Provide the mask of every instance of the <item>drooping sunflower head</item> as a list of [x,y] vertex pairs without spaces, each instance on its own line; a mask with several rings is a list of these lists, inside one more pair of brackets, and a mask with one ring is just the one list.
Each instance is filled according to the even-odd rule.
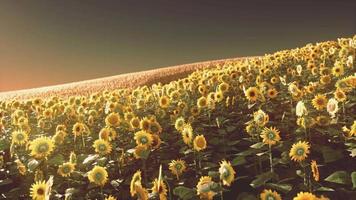
[[30,189],[30,196],[31,196],[33,200],[45,200],[46,197],[47,185],[45,181],[40,181],[33,183]]
[[312,101],[312,105],[318,110],[321,110],[326,107],[328,101],[325,95],[319,94],[317,95],[316,95]]
[[249,88],[245,91],[245,95],[248,100],[252,102],[258,101],[257,100],[260,92],[259,91],[256,87],[251,87]]
[[273,127],[267,128],[268,127],[264,128],[260,136],[263,138],[263,143],[270,145],[273,145],[277,143],[281,139],[279,134],[280,132],[279,130]]
[[293,198],[293,200],[317,200],[317,198],[314,194],[307,192],[299,192],[296,197]]
[[186,166],[185,161],[178,159],[180,160],[172,160],[169,164],[169,169],[175,176],[176,174],[177,179],[179,179],[179,176],[186,170]]
[[30,142],[30,144],[29,148],[31,151],[31,156],[36,157],[34,158],[41,159],[46,157],[49,155],[50,155],[54,148],[54,144],[52,140],[50,138],[46,137],[40,137]]
[[193,139],[193,130],[192,126],[188,123],[186,123],[183,128],[182,132],[181,133],[184,143],[188,145],[191,145],[191,143]]
[[311,163],[311,168],[314,180],[317,181],[319,181],[320,176],[319,175],[319,170],[317,164],[318,163],[314,160],[312,160]]
[[104,186],[108,179],[108,174],[105,168],[100,166],[95,166],[92,170],[88,172],[88,177],[89,181],[95,184],[100,186]]
[[205,139],[204,135],[199,135],[195,137],[193,143],[194,150],[199,151],[206,149],[207,145],[206,139]]
[[262,193],[260,195],[260,199],[263,200],[282,200],[280,194],[275,191],[264,189]]
[[138,145],[135,148],[134,153],[134,157],[137,159],[146,159],[148,156],[150,151],[146,145],[140,145],[142,144]]
[[70,174],[74,171],[75,167],[75,165],[74,164],[70,162],[66,162],[59,166],[58,171],[57,171],[59,175],[63,176],[61,177],[66,177],[70,176]]
[[12,142],[13,144],[22,145],[26,144],[28,140],[28,136],[27,133],[21,130],[19,131],[14,131],[12,134]]
[[219,172],[220,174],[220,178],[223,182],[224,185],[230,186],[231,184],[234,180],[236,172],[234,170],[231,165],[231,163],[225,160],[223,160],[220,164]]
[[289,155],[291,158],[291,160],[299,162],[305,160],[305,159],[310,152],[309,150],[310,146],[309,146],[308,142],[302,141],[300,141],[292,145],[292,147],[289,153]]
[[102,139],[98,139],[94,141],[93,147],[95,148],[95,152],[101,155],[105,155],[109,154],[112,150],[112,146],[111,145],[108,141]]
[[157,178],[153,181],[152,185],[153,183],[152,189],[151,187],[152,193],[154,193],[159,195],[159,199],[162,200],[166,200],[167,198],[167,190],[168,192],[166,184],[161,179],[160,182]]
[[136,194],[135,185],[141,185],[141,179],[142,181],[141,172],[139,169],[138,171],[136,171],[131,180],[130,187],[130,192],[132,197]]
[[152,145],[153,139],[152,134],[149,133],[143,130],[141,131],[139,131],[135,133],[134,138],[136,142],[137,145],[143,145],[148,147]]

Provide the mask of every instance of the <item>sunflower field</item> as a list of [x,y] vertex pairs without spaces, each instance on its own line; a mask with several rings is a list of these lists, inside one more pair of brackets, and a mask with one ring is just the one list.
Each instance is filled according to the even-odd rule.
[[80,96],[41,98],[25,100],[6,100],[0,102],[0,199],[63,199],[70,200],[93,199],[119,200],[128,199],[180,199],[184,200],[201,199],[279,200],[284,199],[302,200],[351,199],[356,196],[356,97],[355,93],[356,81],[355,59],[356,51],[356,35],[351,38],[340,38],[336,40],[307,45],[303,47],[225,63],[208,69],[197,70],[185,78],[167,83],[158,83],[131,89],[121,88],[111,91],[99,91],[89,96]]

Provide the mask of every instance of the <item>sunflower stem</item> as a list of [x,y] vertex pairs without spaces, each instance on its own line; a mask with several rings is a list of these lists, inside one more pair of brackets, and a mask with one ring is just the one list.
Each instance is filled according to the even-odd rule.
[[147,185],[147,174],[146,163],[146,159],[143,159],[143,173],[144,171],[143,176],[145,185]]
[[221,188],[220,195],[221,198],[219,199],[223,200],[224,199],[223,194],[223,185],[221,180],[220,184]]
[[168,189],[169,197],[169,199],[172,199],[172,196],[170,187],[168,181],[164,178],[163,180],[166,184]]
[[270,168],[272,174],[274,171],[273,167],[273,163],[272,154],[271,145],[269,145],[269,154]]

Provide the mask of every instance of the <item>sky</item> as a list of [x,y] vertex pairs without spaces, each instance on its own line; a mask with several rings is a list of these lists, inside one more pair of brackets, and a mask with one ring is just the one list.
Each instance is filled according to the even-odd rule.
[[262,55],[280,50],[304,46],[305,44],[328,40],[333,40],[339,37],[350,37],[356,34],[356,4],[351,1],[322,1],[254,0],[244,1],[204,0],[140,0],[114,1],[70,0],[52,1],[2,0],[0,4],[0,92],[66,83],[181,64],[234,57]]

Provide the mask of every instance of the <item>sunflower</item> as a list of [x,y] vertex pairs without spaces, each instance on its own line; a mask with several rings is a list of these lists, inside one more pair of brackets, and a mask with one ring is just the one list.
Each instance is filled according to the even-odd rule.
[[281,139],[279,134],[280,132],[279,130],[273,127],[267,128],[265,127],[262,132],[260,136],[261,136],[262,139],[263,137],[263,143],[270,145],[273,145],[277,143]]
[[45,181],[38,181],[33,184],[32,185],[30,189],[30,196],[31,196],[33,200],[45,200],[46,198],[47,189],[47,185]]
[[212,200],[216,193],[210,189],[211,187],[214,183],[212,180],[213,179],[209,176],[202,176],[199,180],[199,181],[196,187],[197,189],[197,193],[200,197],[200,199]]
[[17,159],[14,161],[17,165],[17,168],[20,174],[22,175],[26,175],[27,171],[27,169],[25,165],[20,161],[22,160]]
[[152,121],[154,122],[151,122],[151,126],[150,127],[149,132],[155,134],[160,134],[162,132],[162,128],[160,124],[156,121]]
[[148,197],[148,193],[147,189],[143,188],[141,185],[137,185],[137,184],[133,187],[135,187],[136,194],[138,198],[138,200],[146,200],[150,199]]
[[263,200],[282,200],[281,196],[275,191],[264,189],[262,193],[260,195],[260,199]]
[[175,126],[176,130],[181,131],[182,131],[184,127],[185,121],[183,117],[178,117],[180,118],[177,118],[175,122]]
[[326,107],[328,101],[325,95],[319,94],[317,95],[316,95],[312,101],[312,105],[318,110],[321,110]]
[[151,187],[152,193],[157,194],[159,195],[159,199],[162,200],[167,200],[167,190],[168,192],[166,184],[161,180],[155,179],[152,184],[153,184],[152,189]]
[[245,91],[245,95],[248,100],[254,102],[256,101],[259,95],[259,90],[255,87],[251,87],[249,88]]
[[309,150],[310,146],[309,146],[308,142],[300,141],[292,145],[292,147],[289,153],[289,155],[291,158],[291,160],[299,162],[304,160],[310,152]]
[[131,119],[130,122],[131,128],[135,129],[140,127],[140,121],[138,117],[135,117]]
[[175,176],[176,174],[177,179],[179,179],[179,176],[186,170],[186,166],[185,161],[178,159],[180,160],[172,160],[169,164],[169,169]]
[[307,192],[299,192],[296,197],[293,198],[293,200],[317,200],[317,198],[314,194]]
[[141,185],[141,181],[142,179],[141,175],[141,171],[139,170],[135,172],[131,180],[130,185],[130,193],[132,197],[136,194],[135,185]]
[[138,145],[135,147],[134,154],[135,158],[138,159],[142,159],[140,158],[146,159],[148,157],[149,151],[148,147],[145,145]]
[[98,139],[94,141],[93,147],[95,148],[95,152],[100,154],[101,155],[111,154],[109,153],[112,151],[112,147],[110,143],[107,141],[102,139]]
[[115,196],[110,195],[104,199],[107,200],[117,200],[117,198],[113,197]]
[[153,141],[153,139],[152,134],[149,133],[145,131],[139,131],[135,133],[134,138],[136,142],[137,145],[151,146]]
[[198,108],[203,108],[207,106],[208,102],[206,98],[206,97],[203,96],[201,97],[197,100],[197,104]]
[[340,89],[336,89],[335,93],[334,91],[334,96],[336,100],[340,102],[344,102],[346,99],[346,95],[344,91]]
[[214,98],[216,102],[220,102],[224,99],[224,95],[222,91],[219,91],[214,93]]
[[312,160],[311,163],[311,168],[314,180],[317,181],[319,181],[319,172],[317,164],[318,163],[314,160]]
[[269,118],[268,113],[267,115],[264,111],[260,110],[257,110],[259,111],[254,112],[254,121],[255,121],[257,125],[262,126],[266,125],[267,122],[268,124]]
[[34,157],[37,159],[41,159],[46,157],[49,155],[50,155],[54,148],[54,144],[52,140],[50,138],[46,137],[40,137],[30,142],[30,144],[29,148],[31,151],[30,155]]
[[82,123],[79,122],[75,123],[72,129],[72,133],[73,133],[75,137],[78,136],[79,136],[84,133],[85,129],[85,125]]
[[28,140],[28,136],[26,132],[22,131],[14,131],[12,134],[12,143],[15,144],[22,146],[22,145],[26,144]]
[[228,84],[224,82],[222,83],[218,86],[218,90],[224,93],[225,92],[229,89],[229,84]]
[[88,177],[89,181],[95,184],[100,186],[104,186],[105,184],[108,180],[108,174],[105,168],[100,166],[95,166],[92,170],[88,172]]
[[188,123],[189,124],[185,124],[183,129],[181,133],[183,140],[185,144],[190,145],[192,141],[193,137],[193,130],[190,124]]
[[165,96],[161,96],[163,97],[160,97],[159,102],[160,107],[165,108],[167,108],[169,106],[170,102],[170,101],[169,97]]
[[205,139],[204,135],[199,135],[195,137],[193,143],[194,150],[199,151],[206,149],[207,145],[206,139]]
[[267,93],[268,97],[272,99],[277,97],[278,93],[276,89],[274,88],[270,88],[272,89],[268,89]]
[[70,162],[66,162],[59,166],[57,173],[63,177],[67,177],[71,175],[70,174],[74,171],[75,167],[75,165],[74,164]]
[[344,69],[343,65],[339,64],[341,65],[334,66],[332,69],[332,74],[336,77],[338,77],[344,74]]
[[114,127],[118,127],[120,124],[120,117],[118,113],[113,112],[106,116],[105,121],[106,125],[109,126]]
[[219,172],[220,174],[220,178],[223,182],[223,186],[224,185],[230,186],[232,181],[234,180],[236,172],[234,170],[231,165],[231,163],[225,160],[223,160],[220,164]]
[[149,130],[151,125],[151,121],[146,117],[144,117],[140,122],[140,129],[147,131]]

